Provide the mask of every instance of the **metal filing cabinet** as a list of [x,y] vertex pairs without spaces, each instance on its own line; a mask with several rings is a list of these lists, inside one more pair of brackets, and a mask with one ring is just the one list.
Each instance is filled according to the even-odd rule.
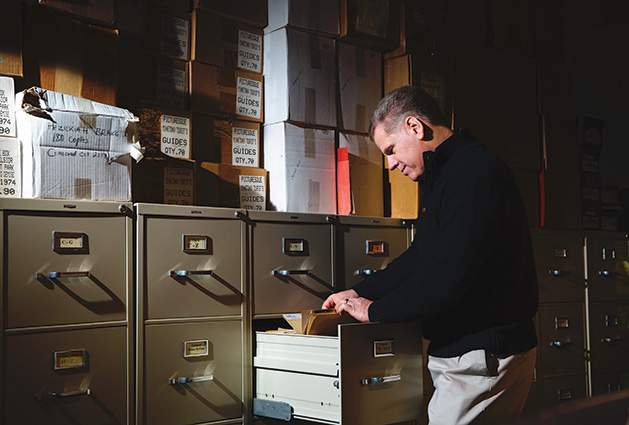
[[30,199],[2,199],[0,203],[2,245],[0,249],[3,271],[0,282],[2,298],[2,387],[0,397],[2,401],[2,423],[11,424],[23,423],[70,424],[82,423],[99,424],[114,423],[129,424],[133,415],[133,320],[131,310],[133,290],[132,279],[132,210],[130,204],[106,202],[65,201]]
[[245,210],[200,207],[142,204],[136,204],[137,220],[138,343],[138,393],[137,423],[150,425],[165,424],[171,425],[219,422],[223,424],[243,423],[246,413],[245,395],[250,378],[247,366],[249,361],[246,313],[247,303],[247,230]]
[[587,376],[584,372],[577,374],[572,374],[543,378],[541,381],[541,393],[542,404],[544,408],[548,408],[566,402],[577,399],[581,399],[587,397]]
[[570,304],[540,304],[539,309],[539,347],[540,355],[538,373],[542,377],[564,374],[586,372],[586,356],[583,303],[572,303]]
[[253,254],[252,258],[253,312],[254,317],[277,316],[285,313],[320,308],[324,300],[333,292],[337,290],[334,271],[333,216],[318,214],[249,211]]
[[628,389],[629,387],[629,368],[622,369],[600,372],[594,372],[592,375],[592,396],[607,394]]
[[588,290],[588,297],[590,304],[602,301],[612,301],[629,300],[629,272],[628,241],[626,233],[610,232],[587,232],[586,237],[586,255]]
[[418,419],[422,414],[422,353],[421,332],[418,323],[391,324],[378,323],[339,325],[338,336],[321,336],[256,332],[256,354],[254,361],[256,386],[255,390],[254,411],[258,416],[289,420],[293,418],[316,422],[347,425],[383,425]]
[[340,288],[345,289],[350,288],[371,274],[386,267],[386,265],[399,256],[408,248],[411,234],[410,226],[400,219],[351,216],[338,216],[337,229],[337,248],[338,258],[336,267],[339,273],[338,283]]

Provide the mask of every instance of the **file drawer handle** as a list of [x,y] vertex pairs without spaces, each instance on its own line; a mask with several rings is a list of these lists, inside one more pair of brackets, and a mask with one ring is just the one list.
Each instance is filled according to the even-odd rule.
[[35,276],[38,279],[42,278],[55,279],[63,278],[84,277],[90,277],[91,273],[88,271],[77,271],[75,272],[56,272],[40,273],[36,273]]
[[616,271],[615,271],[602,270],[598,272],[598,275],[602,277],[617,277],[619,273]]
[[214,271],[212,270],[172,270],[168,272],[168,276],[173,277],[186,277],[194,275],[213,275]]
[[356,270],[354,273],[355,276],[364,275],[364,276],[368,276],[373,274],[377,272],[379,270],[368,269],[364,269],[362,270]]
[[607,337],[601,339],[601,343],[607,344],[611,345],[616,344],[622,341],[622,339],[617,337],[618,338],[613,338]]
[[272,273],[273,276],[282,275],[280,276],[295,275],[307,275],[311,272],[308,270],[273,270]]
[[566,347],[572,345],[572,342],[570,341],[552,341],[550,344],[551,347],[562,348],[562,347]]
[[570,274],[570,271],[566,270],[562,270],[554,269],[548,271],[549,275],[550,275],[557,277],[561,277]]
[[397,374],[398,375],[394,375],[379,377],[373,377],[362,379],[361,380],[361,386],[362,386],[385,383],[399,381],[401,380],[401,375]]
[[201,382],[213,381],[214,377],[213,374],[208,375],[193,377],[186,377],[172,378],[168,380],[168,384],[170,385],[181,384],[196,383]]
[[81,396],[88,396],[91,394],[91,390],[89,389],[57,393],[54,392],[43,395],[36,395],[34,396],[37,401],[40,401],[44,399],[58,399],[74,397]]

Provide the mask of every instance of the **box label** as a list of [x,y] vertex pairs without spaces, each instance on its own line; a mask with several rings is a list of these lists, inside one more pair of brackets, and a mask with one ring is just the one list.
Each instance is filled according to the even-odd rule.
[[175,69],[163,66],[158,66],[157,99],[159,104],[166,106],[170,106],[182,109],[185,107],[186,81],[186,74],[185,70]]
[[237,114],[257,119],[260,119],[261,115],[262,99],[262,82],[241,77],[238,77],[237,84]]
[[16,137],[15,118],[15,96],[13,79],[6,77],[0,77],[0,136]]
[[4,138],[0,137],[0,197],[21,197],[21,192],[20,151],[17,139]]
[[164,204],[187,205],[193,205],[193,177],[194,173],[192,169],[169,167],[164,167]]
[[189,22],[170,15],[162,15],[161,48],[161,53],[167,56],[184,60],[189,60],[188,48],[189,44]]
[[239,175],[240,197],[240,208],[251,210],[261,211],[266,209],[266,190],[265,177],[263,176]]
[[182,117],[166,115],[161,115],[161,136],[160,140],[161,152],[169,156],[177,158],[183,158],[190,159],[190,119],[186,117]]
[[262,36],[241,30],[239,30],[238,55],[238,67],[244,69],[260,73],[262,64]]
[[234,127],[232,130],[232,165],[258,167],[258,142],[259,138],[257,129],[239,128]]

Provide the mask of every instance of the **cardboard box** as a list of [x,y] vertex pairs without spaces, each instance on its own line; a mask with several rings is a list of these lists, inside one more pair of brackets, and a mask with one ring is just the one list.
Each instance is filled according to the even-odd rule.
[[565,64],[567,59],[566,54],[567,50],[567,12],[566,7],[567,1],[563,0],[551,2],[544,0],[533,0],[534,20],[534,56],[539,60],[551,61],[552,63]]
[[263,32],[268,33],[284,27],[289,27],[316,33],[333,38],[337,37],[340,31],[339,12],[339,0],[268,0],[268,12],[269,21]]
[[455,105],[462,101],[482,105],[490,105],[490,98],[489,93],[492,89],[493,79],[492,62],[491,49],[484,46],[475,46],[471,47],[455,44],[453,47],[453,100]]
[[300,31],[284,28],[264,35],[265,123],[270,124],[287,121],[331,127],[336,127],[337,122],[336,109],[336,60],[334,40]]
[[340,34],[338,39],[346,42],[382,52],[396,50],[399,46],[400,33],[399,16],[399,0],[390,0],[386,2],[375,0],[358,1],[354,0],[340,0]]
[[17,138],[4,137],[0,136],[0,197],[21,197],[21,165],[20,144]]
[[110,105],[116,105],[118,57],[118,31],[85,23],[39,9],[25,8],[25,28],[37,28],[37,31],[24,31],[24,62],[35,65],[34,69],[27,69],[35,75],[27,75],[29,81],[36,80],[38,85],[45,89]]
[[338,125],[340,129],[364,133],[368,133],[372,113],[382,97],[382,62],[381,53],[340,42],[337,44],[338,58],[338,75],[340,91],[339,96]]
[[540,207],[539,180],[538,176],[539,172],[536,170],[512,168],[513,173],[525,206],[528,222],[530,227],[540,227]]
[[193,9],[199,8],[211,10],[223,16],[236,20],[261,28],[266,27],[268,23],[267,0],[240,0],[236,2],[209,0],[192,0]]
[[544,223],[544,227],[550,228],[574,230],[581,228],[581,223],[582,219],[581,214],[580,189],[578,176],[568,175],[546,171],[544,174],[544,198],[539,202],[543,202],[544,216],[539,219]]
[[12,78],[0,76],[0,137],[16,137],[15,112],[15,93],[14,82]]
[[385,187],[385,216],[389,216],[393,218],[407,219],[412,220],[417,219],[419,211],[419,206],[421,198],[421,188],[418,182],[412,180],[400,172],[397,168],[392,171],[388,169],[388,162],[386,158],[384,159],[385,177],[389,187]]
[[537,113],[538,90],[536,76],[535,59],[518,53],[496,49],[491,49],[492,58],[491,65],[491,80],[489,86],[490,103],[494,106],[529,113]]
[[565,65],[558,65],[553,62],[543,61],[537,60],[537,80],[539,97],[538,102],[538,113],[542,115],[562,120],[575,122],[576,118],[572,73],[567,69]]
[[190,106],[193,111],[207,114],[227,116],[227,117],[262,122],[263,118],[263,80],[260,74],[203,64],[195,61],[188,62],[188,70],[190,85]]
[[264,126],[264,166],[269,172],[269,198],[271,209],[281,211],[336,214],[336,181],[335,138],[334,131],[308,127],[301,127],[290,123],[283,122]]
[[22,45],[23,30],[22,21],[22,3],[18,0],[9,0],[3,2],[2,9],[2,13],[0,13],[0,75],[23,76]]
[[421,55],[406,55],[384,61],[384,89],[385,95],[394,89],[406,85],[417,85],[427,92],[438,104],[447,122],[450,122],[452,114],[452,102],[450,93],[451,77],[452,70],[449,63],[437,60]]
[[196,9],[192,14],[191,22],[192,26],[191,37],[191,58],[195,61],[218,66],[260,73],[262,72],[263,52],[262,44],[263,40],[263,33],[261,29],[225,18],[203,9]]
[[499,49],[518,53],[530,57],[534,57],[534,12],[533,3],[529,0],[514,0],[507,2],[496,0],[490,0],[491,4],[491,35],[492,45]]
[[139,117],[138,130],[139,138],[142,142],[145,157],[157,157],[163,155],[174,158],[185,159],[191,159],[191,112],[188,110],[183,110],[152,105],[142,103],[126,105],[132,112]]
[[120,49],[120,66],[118,70],[120,93],[119,105],[135,105],[138,101],[171,108],[184,109],[188,107],[188,84],[187,62],[143,53],[132,49]]
[[232,120],[193,112],[192,119],[192,156],[194,160],[205,162],[212,162],[245,167],[260,167],[260,148],[261,124],[249,121],[239,120]]
[[190,14],[186,11],[171,8],[149,1],[147,2],[120,2],[118,15],[121,43],[125,48],[139,50],[145,53],[160,55],[173,59],[188,61],[190,57]]
[[[184,11],[190,11],[191,5],[191,4],[190,0],[154,0],[157,1],[155,2],[174,9],[178,9]],[[124,1],[126,0],[121,0]]]
[[66,0],[24,0],[25,3],[31,5],[41,5],[48,9],[65,14],[74,18],[87,22],[98,24],[103,26],[114,27],[115,20],[114,5],[114,0],[83,0],[79,2],[74,1],[70,2]]
[[190,160],[171,158],[163,155],[150,156],[133,165],[132,182],[132,202],[139,202],[181,205],[195,205],[195,186],[196,182],[195,169],[195,162]]
[[18,136],[22,143],[23,155],[23,197],[127,201],[131,199],[130,170],[132,156],[138,160],[141,156],[136,131],[137,118],[126,110],[39,88],[33,88],[16,94],[16,104],[20,106],[17,118]]
[[384,206],[382,154],[373,141],[367,136],[340,132],[339,137],[339,148],[348,148],[349,172],[349,182],[344,182],[350,186],[353,209],[352,214],[363,216],[384,217]]
[[542,117],[543,143],[544,161],[547,170],[554,172],[572,175],[578,174],[579,170],[579,147],[577,133],[576,123],[572,122],[555,119],[551,117]]
[[460,46],[489,46],[490,29],[488,9],[489,7],[488,0],[446,0],[446,19],[441,29],[438,33],[438,37],[449,40],[453,40]]
[[234,166],[204,162],[200,162],[198,166],[199,182],[196,195],[199,205],[220,207],[241,208],[249,210],[266,210],[267,198],[267,171],[260,168]]

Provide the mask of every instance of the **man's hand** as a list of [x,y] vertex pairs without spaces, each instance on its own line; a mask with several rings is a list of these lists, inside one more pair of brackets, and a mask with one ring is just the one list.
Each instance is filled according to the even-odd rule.
[[357,320],[361,322],[369,322],[368,310],[373,301],[360,297],[355,298],[347,298],[338,304],[336,305],[335,309],[339,314],[345,311]]
[[345,299],[358,298],[358,294],[353,289],[347,290],[331,294],[324,302],[321,309],[329,309],[336,308],[337,306],[345,301]]

